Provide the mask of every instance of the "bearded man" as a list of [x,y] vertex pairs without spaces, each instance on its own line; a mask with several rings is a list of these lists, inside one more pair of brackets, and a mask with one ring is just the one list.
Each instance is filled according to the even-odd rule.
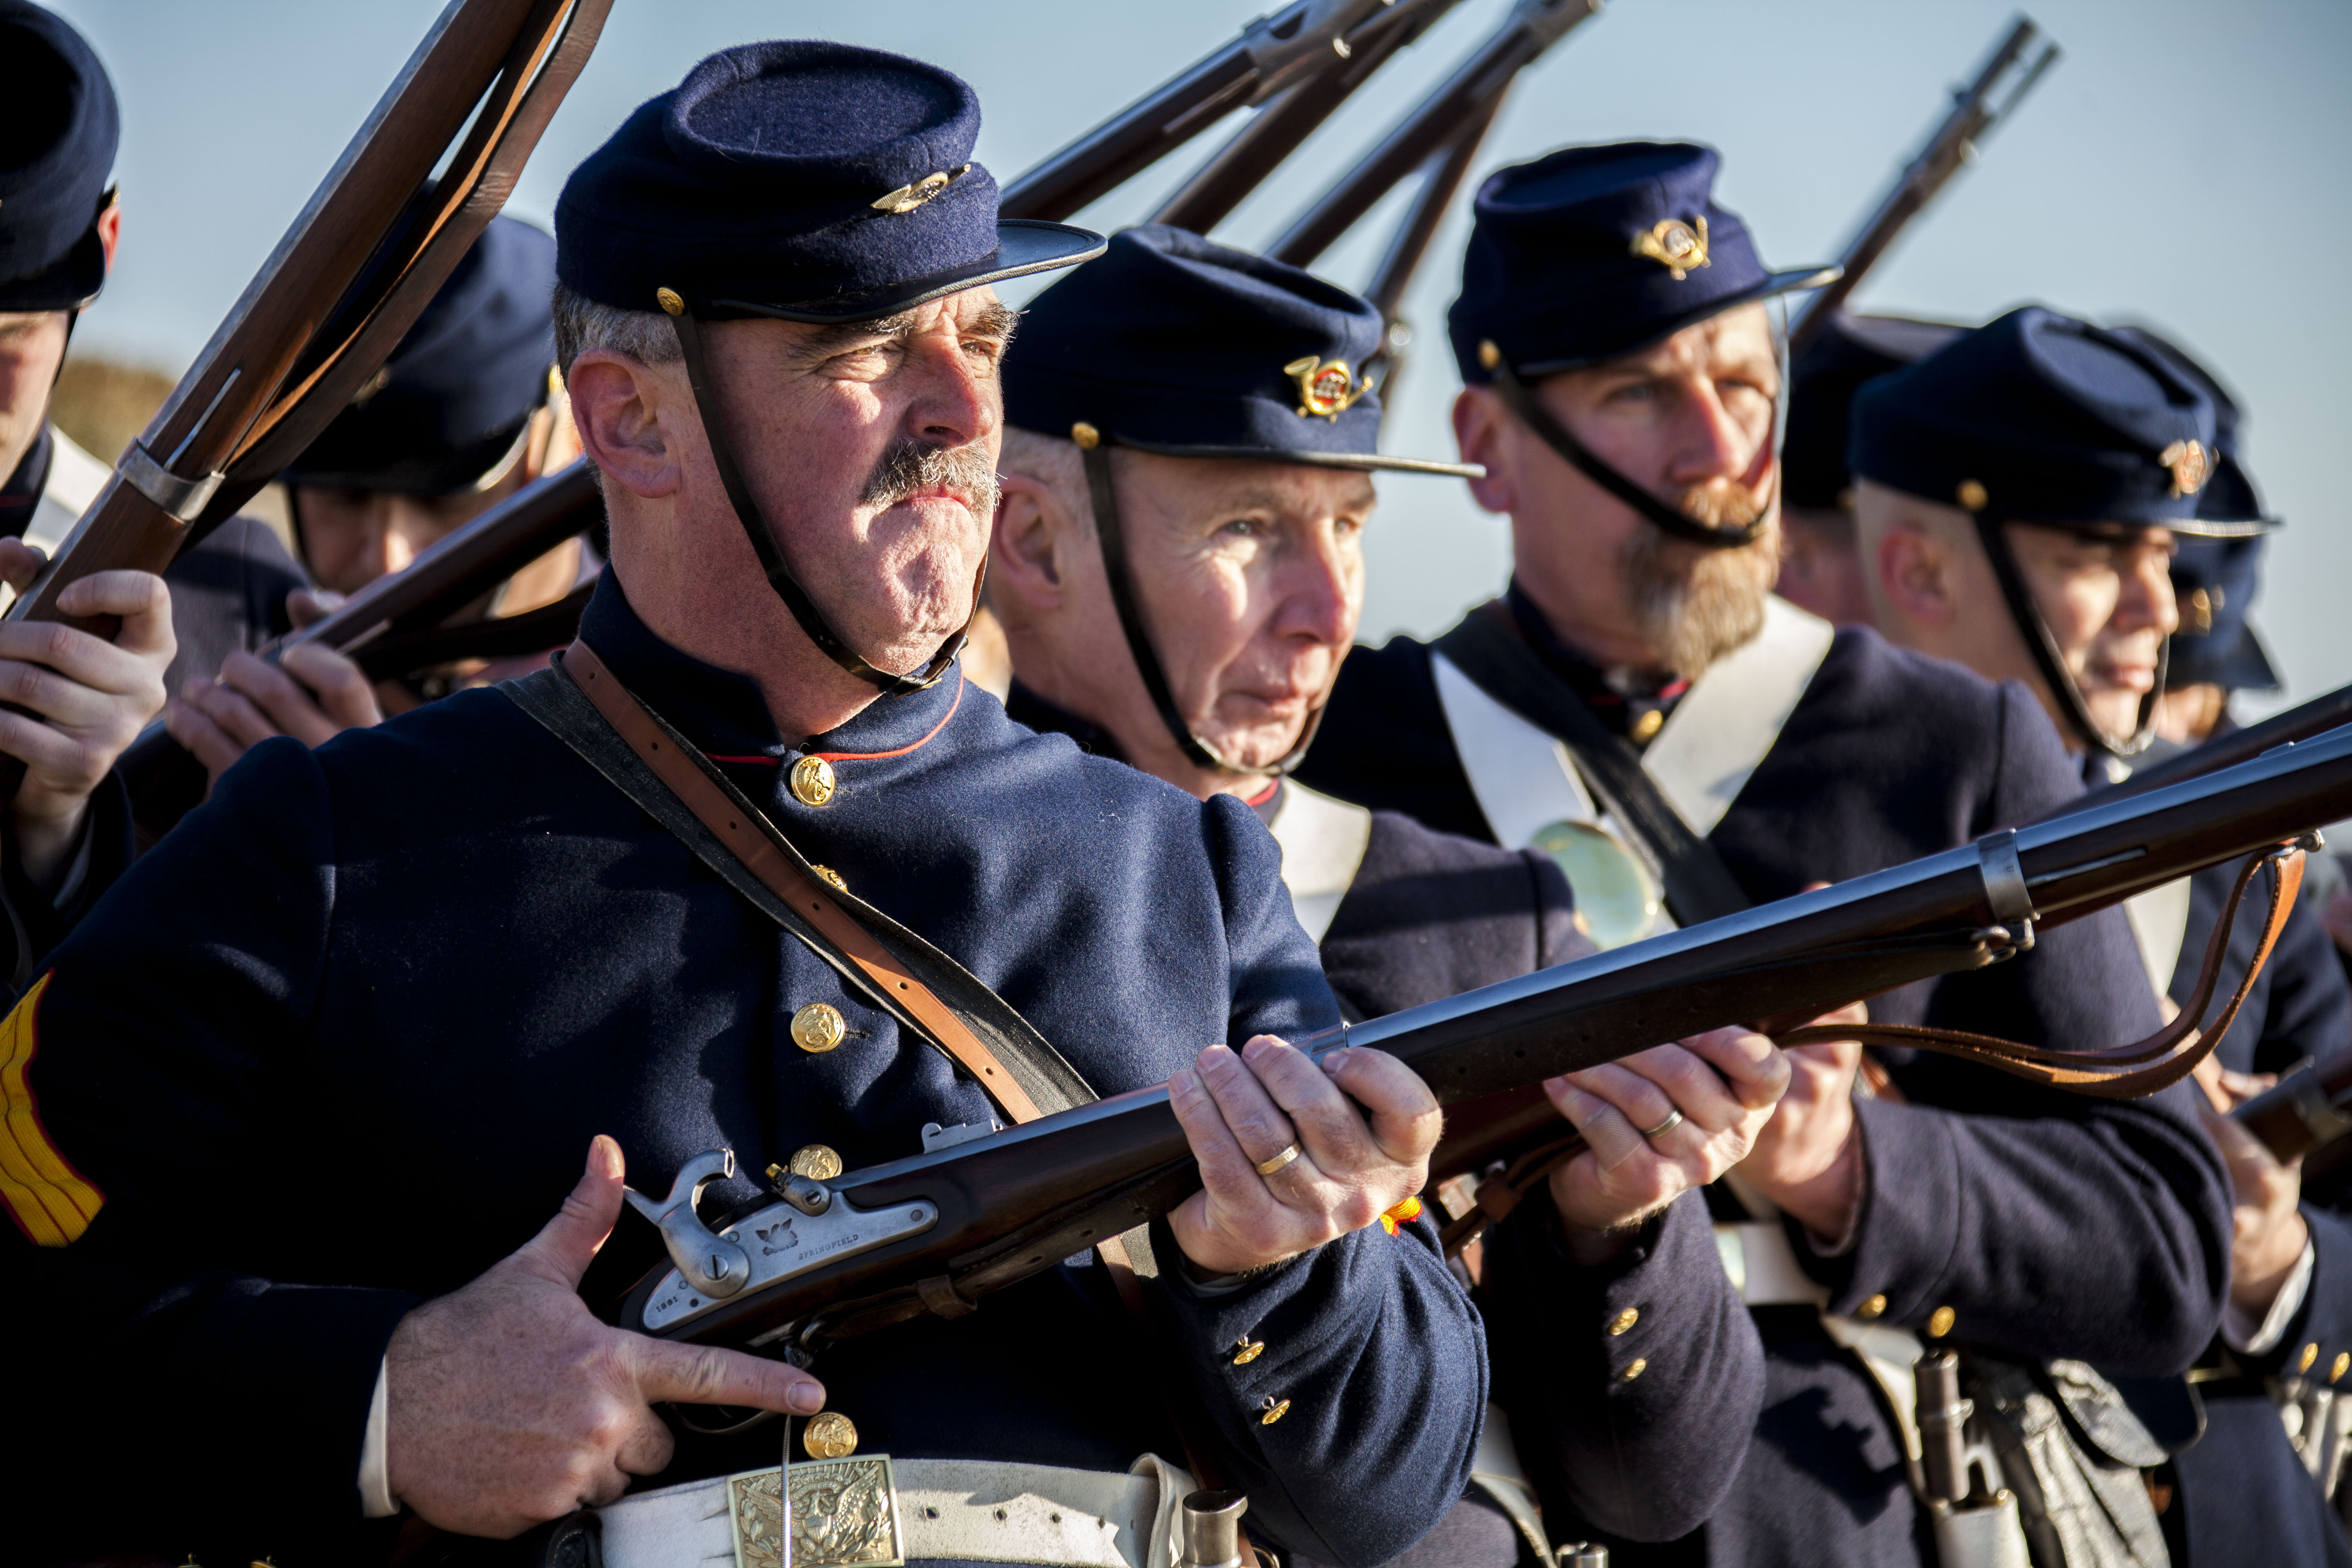
[[[1511,521],[1516,566],[1508,592],[1430,646],[1401,638],[1348,659],[1301,778],[1328,793],[1506,846],[1543,845],[1559,855],[1599,939],[1626,941],[1961,845],[2078,794],[2079,778],[2032,696],[1828,625],[1775,598],[1780,345],[1766,300],[1824,275],[1765,269],[1738,218],[1711,198],[1717,154],[1697,145],[1634,143],[1567,150],[1494,175],[1483,185],[1451,333],[1465,386],[1454,414],[1463,458],[1486,468],[1472,493]],[[1912,1490],[1908,1370],[1923,1337],[1960,1342],[2031,1369],[2061,1356],[2147,1374],[2186,1367],[2221,1316],[2229,1247],[2227,1178],[2200,1128],[2188,1085],[2126,1106],[2067,1100],[1946,1058],[1888,1062],[1896,1093],[1858,1100],[1859,1047],[1793,1048],[1791,1088],[1719,1197],[1720,1234],[1767,1348],[1765,1410],[1728,1498],[1701,1529],[1674,1546],[1615,1542],[1617,1562],[1917,1565],[1933,1560],[1934,1514]],[[2113,913],[2051,933],[2011,963],[1906,987],[1871,1003],[1874,1015],[2081,1047],[2111,1046],[2154,1030],[2158,1016],[2124,918]],[[2142,1544],[2158,1531],[2137,1473],[2098,1455],[2069,1456],[2035,1494],[2109,1499]],[[1523,1449],[1570,1415],[1526,1379],[1497,1382]],[[1494,1340],[1540,1331],[1547,1304],[1487,1293]],[[1600,1510],[1600,1500],[1556,1492],[1546,1504],[1557,1535]],[[2128,1421],[2112,1387],[2083,1366],[2084,1395]],[[1633,889],[1610,907],[1586,887]]]

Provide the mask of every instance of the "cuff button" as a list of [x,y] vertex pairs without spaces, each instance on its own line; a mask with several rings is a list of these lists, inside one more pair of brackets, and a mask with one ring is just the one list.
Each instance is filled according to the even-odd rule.
[[1889,1304],[1887,1297],[1881,1292],[1869,1297],[1857,1307],[1856,1315],[1865,1321],[1876,1320],[1885,1312]]
[[1628,1308],[1621,1312],[1610,1322],[1608,1331],[1612,1336],[1621,1336],[1632,1329],[1639,1321],[1639,1312],[1636,1309]]
[[1636,1358],[1626,1365],[1621,1375],[1622,1381],[1630,1383],[1642,1375],[1647,1367],[1646,1358]]

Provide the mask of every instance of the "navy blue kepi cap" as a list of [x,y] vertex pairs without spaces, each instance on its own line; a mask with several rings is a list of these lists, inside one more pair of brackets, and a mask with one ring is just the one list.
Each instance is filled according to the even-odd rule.
[[996,183],[971,157],[982,119],[971,88],[946,70],[893,54],[828,42],[773,42],[738,47],[702,60],[677,89],[645,103],[569,179],[556,210],[560,278],[572,290],[606,305],[645,312],[664,308],[659,292],[674,290],[685,310],[702,321],[763,316],[814,322],[861,321],[1005,278],[1070,265],[1100,253],[1101,237],[1064,225],[999,218]]
[[2249,617],[2260,584],[2261,563],[2268,541],[2260,535],[2221,539],[2183,540],[2169,569],[2180,621],[2169,643],[2168,680],[2173,687],[2210,683],[2233,690],[2273,691],[2282,684]]
[[2213,404],[2215,412],[2215,459],[2213,475],[2200,491],[2197,516],[2202,522],[2248,524],[2243,532],[2260,531],[2281,526],[2280,521],[2267,515],[2252,475],[2243,463],[2240,431],[2243,415],[2234,398],[2213,374],[2177,344],[2146,327],[2125,326],[2115,329],[2116,335],[2156,352],[2177,372],[2198,385]]
[[1478,190],[1460,293],[1448,316],[1452,343],[1464,381],[1475,385],[1491,379],[1478,345],[1490,340],[1522,381],[1602,362],[1654,345],[1686,327],[1738,305],[1835,279],[1837,268],[1822,267],[1775,272],[1762,265],[1742,220],[1711,196],[1720,158],[1713,149],[1688,143],[1629,142],[1566,149],[1490,175]]
[[79,309],[99,295],[105,278],[105,256],[95,225],[109,200],[109,177],[120,142],[119,110],[110,80],[96,56],[73,28],[53,14],[21,0],[0,0],[0,311],[14,313]]
[[489,224],[399,343],[383,369],[280,477],[286,483],[433,495],[459,491],[504,472],[504,460],[516,453],[527,422],[546,399],[555,355],[551,297],[555,277],[555,242],[543,231],[503,216]]
[[1380,403],[1362,364],[1383,342],[1383,320],[1370,302],[1295,267],[1217,244],[1182,229],[1150,225],[1113,237],[1104,257],[1037,295],[1025,311],[1003,370],[1006,423],[1039,434],[1067,437],[1081,424],[1109,443],[1165,455],[1266,460],[1357,469],[1393,469],[1475,475],[1475,467],[1379,455]]
[[2188,535],[2242,533],[2245,525],[2200,520],[2200,493],[2213,476],[2217,434],[2214,404],[2200,387],[2152,349],[2126,336],[2041,307],[2024,307],[1964,335],[1923,362],[1864,385],[1855,399],[1850,458],[1854,474],[1922,499],[2004,519],[2058,526],[2165,526]]
[[1790,391],[1781,451],[1783,502],[1790,506],[1823,510],[1844,508],[1852,479],[1847,460],[1853,398],[1862,384],[1923,359],[1969,329],[1958,324],[1896,317],[1853,314],[1838,310],[1823,323],[1820,334],[1790,368]]

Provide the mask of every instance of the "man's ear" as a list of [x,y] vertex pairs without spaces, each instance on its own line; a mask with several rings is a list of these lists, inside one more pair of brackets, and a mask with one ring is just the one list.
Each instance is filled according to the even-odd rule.
[[1480,465],[1486,469],[1485,477],[1468,481],[1475,501],[1483,509],[1496,514],[1509,514],[1516,506],[1514,476],[1506,457],[1505,425],[1507,416],[1498,396],[1487,388],[1465,386],[1457,396],[1451,414],[1462,462]]
[[96,221],[95,226],[101,244],[105,274],[110,276],[121,233],[121,207],[119,199],[109,204]]
[[1070,529],[1053,488],[1034,475],[1010,470],[1001,472],[998,510],[992,539],[991,590],[1015,599],[1032,615],[1053,612],[1061,606],[1067,589],[1064,544]]
[[661,425],[662,387],[656,372],[631,357],[605,349],[590,349],[577,356],[566,377],[572,423],[582,449],[605,478],[635,494],[649,499],[674,495],[680,482],[680,460]]
[[1885,602],[1902,616],[1921,626],[1939,628],[1950,625],[1958,613],[1954,564],[1944,542],[1911,523],[1897,522],[1888,527],[1879,541],[1873,563]]

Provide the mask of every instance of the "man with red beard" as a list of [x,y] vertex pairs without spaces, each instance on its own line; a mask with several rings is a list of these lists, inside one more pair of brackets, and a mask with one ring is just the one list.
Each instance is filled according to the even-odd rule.
[[[1826,624],[1774,598],[1782,348],[1767,300],[1823,275],[1768,271],[1738,217],[1711,198],[1717,155],[1701,146],[1636,143],[1568,150],[1492,176],[1482,188],[1451,334],[1465,383],[1454,422],[1479,503],[1511,518],[1516,567],[1508,591],[1430,646],[1402,638],[1349,658],[1302,778],[1319,789],[1465,836],[1553,849],[1603,944],[1707,919],[1963,844],[2073,796],[2079,778],[2032,695]],[[2155,1447],[2092,1362],[2118,1373],[2177,1373],[2220,1320],[2230,1249],[2226,1174],[2200,1131],[2189,1085],[2127,1105],[2065,1099],[1947,1058],[1888,1061],[1890,1093],[1862,1090],[1859,1047],[1792,1048],[1792,1085],[1744,1163],[1717,1191],[1719,1237],[1767,1349],[1765,1406],[1726,1501],[1698,1531],[1663,1547],[1629,1540],[1644,1478],[1635,1469],[1538,1472],[1555,1534],[1589,1523],[1615,1540],[1615,1563],[1918,1564],[1935,1560],[1936,1513],[1914,1489],[1911,1366],[1926,1340],[1967,1346],[1979,1412],[2014,1455],[1992,1486],[2057,1506],[2010,1526],[2160,1560],[2158,1526],[2137,1473]],[[2150,1033],[2158,1015],[2123,917],[2113,913],[2048,933],[2015,961],[1874,998],[1874,1018],[1942,1025],[2085,1049]],[[1485,1295],[1496,1385],[1524,1456],[1556,1447],[1574,1360],[1541,1292],[1495,1290]],[[2069,1445],[2044,1429],[2029,1457],[2016,1424],[2059,1395],[2088,1424],[2143,1439],[2118,1457]]]

